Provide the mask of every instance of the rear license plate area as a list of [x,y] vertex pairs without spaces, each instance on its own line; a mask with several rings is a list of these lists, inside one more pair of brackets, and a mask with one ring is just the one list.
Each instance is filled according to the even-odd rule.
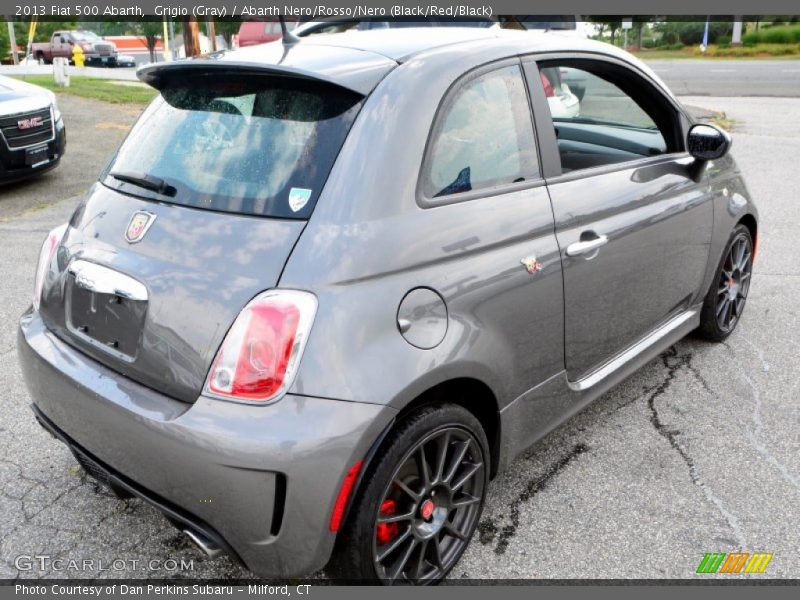
[[27,166],[34,166],[45,163],[49,160],[48,152],[48,148],[46,145],[26,150],[25,160]]
[[146,309],[146,301],[131,300],[114,294],[91,291],[75,284],[74,277],[69,277],[67,296],[69,300],[67,307],[68,325],[73,334],[100,349],[129,362],[135,359],[140,343]]

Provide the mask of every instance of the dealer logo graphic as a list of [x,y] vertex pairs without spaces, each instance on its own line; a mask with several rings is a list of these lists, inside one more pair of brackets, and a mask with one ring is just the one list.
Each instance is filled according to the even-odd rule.
[[732,553],[728,554],[724,553],[706,553],[700,563],[696,571],[699,574],[708,574],[721,573],[728,574],[751,573],[763,573],[767,567],[773,556],[773,553]]

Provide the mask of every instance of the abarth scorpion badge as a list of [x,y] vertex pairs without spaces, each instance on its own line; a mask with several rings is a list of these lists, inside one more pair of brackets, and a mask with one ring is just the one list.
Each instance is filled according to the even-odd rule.
[[529,274],[533,275],[540,271],[543,267],[542,263],[538,261],[535,255],[523,258],[520,262],[525,268]]

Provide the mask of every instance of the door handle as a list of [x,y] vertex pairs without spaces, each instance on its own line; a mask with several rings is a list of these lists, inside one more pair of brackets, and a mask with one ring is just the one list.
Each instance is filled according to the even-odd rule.
[[605,235],[601,235],[593,239],[585,241],[580,241],[569,245],[566,250],[566,254],[571,257],[583,255],[594,251],[608,243],[608,237]]

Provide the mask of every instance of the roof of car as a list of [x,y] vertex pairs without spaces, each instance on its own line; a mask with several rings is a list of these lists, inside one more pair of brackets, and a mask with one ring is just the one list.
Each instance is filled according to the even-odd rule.
[[189,60],[154,64],[142,68],[137,72],[140,79],[158,88],[171,74],[181,75],[191,71],[228,71],[234,68],[323,81],[351,90],[363,95],[367,95],[389,71],[417,56],[462,44],[472,44],[479,55],[481,46],[490,45],[494,51],[508,49],[508,54],[569,51],[583,51],[606,54],[634,63],[656,79],[652,72],[629,54],[611,45],[552,32],[542,33],[491,28],[449,27],[423,27],[374,30],[315,35],[303,38],[295,44],[285,45],[279,41],[214,54]]

